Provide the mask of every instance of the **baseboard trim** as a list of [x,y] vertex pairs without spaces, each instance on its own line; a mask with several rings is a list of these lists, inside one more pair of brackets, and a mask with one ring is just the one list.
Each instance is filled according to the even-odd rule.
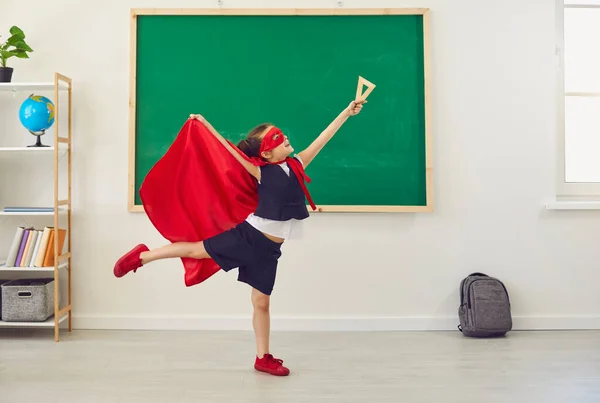
[[[440,331],[457,330],[458,321],[457,317],[293,317],[272,317],[271,331]],[[78,329],[150,330],[231,330],[248,331],[252,330],[251,318],[243,316],[217,317],[205,316],[130,316],[73,315],[73,328]],[[600,330],[600,316],[577,316],[572,317],[513,317],[513,330]]]

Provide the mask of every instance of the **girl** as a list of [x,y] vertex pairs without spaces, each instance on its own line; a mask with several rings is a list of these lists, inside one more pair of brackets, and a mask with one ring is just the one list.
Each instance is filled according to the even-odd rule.
[[200,115],[191,115],[190,118],[199,120],[257,182],[258,204],[255,211],[242,222],[233,228],[199,242],[174,242],[153,250],[142,244],[138,245],[119,259],[114,268],[114,276],[121,277],[155,260],[168,258],[213,259],[221,269],[227,272],[238,267],[238,280],[252,286],[253,321],[256,343],[255,369],[273,375],[284,376],[289,374],[289,369],[282,365],[283,361],[272,356],[269,347],[270,321],[270,296],[275,282],[277,266],[283,242],[297,231],[297,227],[308,215],[305,197],[314,209],[316,209],[304,184],[304,170],[350,116],[358,114],[366,101],[360,100],[351,102],[307,148],[293,157],[289,157],[294,151],[287,137],[277,128],[270,124],[261,124],[236,146],[250,158],[245,158]]

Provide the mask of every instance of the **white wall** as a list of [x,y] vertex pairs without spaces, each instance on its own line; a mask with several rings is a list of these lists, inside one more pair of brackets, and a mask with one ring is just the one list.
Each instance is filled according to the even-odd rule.
[[[556,160],[554,0],[365,1],[344,1],[345,7],[429,7],[432,11],[432,89],[436,211],[431,214],[344,214],[312,216],[305,239],[285,245],[272,304],[273,328],[328,329],[455,329],[459,280],[472,271],[483,271],[502,278],[510,291],[516,328],[600,327],[600,247],[600,212],[548,212],[543,205],[554,197]],[[249,287],[235,281],[237,273],[218,274],[205,283],[188,289],[184,287],[182,267],[178,260],[156,263],[120,280],[111,274],[115,259],[139,241],[154,247],[165,243],[143,214],[127,212],[129,39],[129,7],[163,7],[164,1],[109,0],[100,2],[3,0],[0,11],[0,29],[3,35],[13,23],[22,26],[36,51],[30,60],[14,60],[15,80],[47,80],[56,69],[74,78],[74,323],[76,327],[241,328],[250,329]],[[224,1],[228,7],[277,7],[281,1]],[[290,6],[333,7],[336,1],[289,1]],[[176,1],[178,7],[215,7],[216,1]],[[165,71],[177,59],[166,61]]]

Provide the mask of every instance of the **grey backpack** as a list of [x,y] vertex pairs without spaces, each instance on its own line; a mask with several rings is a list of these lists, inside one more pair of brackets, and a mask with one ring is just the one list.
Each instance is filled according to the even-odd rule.
[[472,273],[461,281],[460,288],[460,295],[459,318],[460,324],[458,328],[465,336],[476,337],[486,337],[503,336],[512,329],[512,321],[509,296],[504,284],[499,280],[482,273]]

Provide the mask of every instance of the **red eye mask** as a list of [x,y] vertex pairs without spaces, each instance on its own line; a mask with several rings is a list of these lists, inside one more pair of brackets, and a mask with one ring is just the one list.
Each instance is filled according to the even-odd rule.
[[260,151],[259,152],[261,156],[263,152],[267,152],[273,150],[284,142],[284,136],[280,129],[276,127],[272,127],[263,138],[261,145]]

